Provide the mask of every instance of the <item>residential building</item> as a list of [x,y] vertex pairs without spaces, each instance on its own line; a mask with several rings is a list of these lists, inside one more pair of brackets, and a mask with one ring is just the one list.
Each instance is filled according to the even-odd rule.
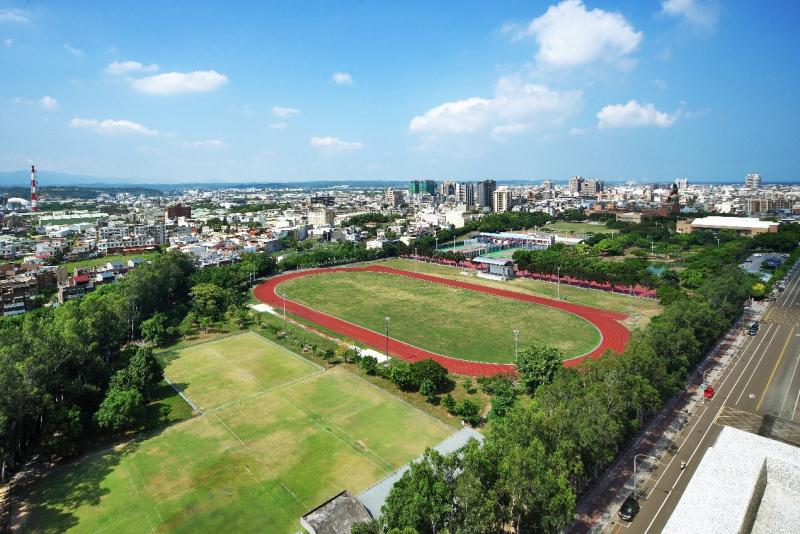
[[493,194],[497,188],[496,180],[485,180],[477,183],[475,188],[476,190],[476,205],[480,208],[492,208]]
[[462,183],[457,185],[457,200],[462,203],[468,206],[473,206],[475,203],[475,192],[476,188],[475,184],[469,183]]
[[336,214],[335,210],[324,207],[323,208],[311,210],[308,214],[308,223],[314,227],[326,227],[333,226],[334,224]]
[[492,212],[502,212],[509,211],[512,205],[511,191],[507,189],[499,189],[493,192],[492,203]]
[[762,178],[760,174],[756,173],[751,173],[746,175],[745,180],[745,187],[755,189],[761,188],[762,184]]
[[582,186],[584,181],[583,177],[579,176],[572,176],[569,181],[569,193],[574,195],[579,194],[582,190]]
[[391,188],[386,191],[385,199],[387,204],[391,207],[396,208],[404,203],[404,196],[402,190],[396,190]]
[[409,196],[414,196],[426,193],[434,197],[436,193],[436,181],[425,179],[427,180],[411,180],[408,184],[408,190]]
[[181,203],[176,205],[167,207],[165,211],[165,220],[174,220],[180,217],[187,218],[191,218],[192,214],[191,207],[182,205]]

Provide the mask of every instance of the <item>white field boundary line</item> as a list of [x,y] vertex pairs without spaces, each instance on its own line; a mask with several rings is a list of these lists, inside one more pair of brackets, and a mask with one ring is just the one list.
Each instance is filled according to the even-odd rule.
[[[228,431],[233,436],[238,440],[244,449],[251,453],[254,460],[267,470],[274,479],[278,481],[281,486],[300,504],[304,507],[308,507],[309,506],[305,503],[289,488],[284,483],[270,467],[259,460],[258,456],[254,452],[220,417],[216,414],[212,414]],[[245,465],[248,473],[256,482],[260,487],[262,483]]]
[[200,415],[203,415],[205,412],[198,406],[186,395],[176,387],[170,379],[164,374],[164,379],[175,392],[195,411]]
[[[385,470],[386,466],[393,467],[393,464],[385,459],[368,447],[363,447],[364,450],[370,454],[365,454],[352,445],[358,442],[332,422],[331,419],[324,418],[320,416],[320,418],[329,423],[335,431],[329,431],[313,417],[299,406],[288,396],[283,400],[285,400],[297,410],[306,416],[306,418],[322,430],[326,431],[349,448],[355,450],[361,456],[367,459],[373,465],[379,469]],[[371,455],[385,464],[382,466],[375,462],[370,456]],[[344,440],[341,435],[346,436],[351,442]]]
[[327,370],[323,368],[315,370],[315,371],[280,384],[264,389],[243,397],[238,398],[208,410],[204,413],[210,414],[226,408],[266,394],[309,378],[323,373]]

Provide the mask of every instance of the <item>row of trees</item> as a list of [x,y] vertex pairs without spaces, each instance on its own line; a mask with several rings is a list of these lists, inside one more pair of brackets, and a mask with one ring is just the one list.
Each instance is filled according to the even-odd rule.
[[448,532],[492,533],[511,530],[517,532],[557,532],[572,519],[577,496],[599,477],[627,442],[668,399],[685,386],[686,376],[737,318],[751,285],[750,276],[729,264],[711,276],[706,277],[691,297],[683,293],[643,330],[634,332],[626,351],[622,355],[610,354],[568,369],[560,365],[561,354],[549,347],[537,346],[520,350],[517,364],[520,374],[518,382],[503,377],[481,380],[482,387],[493,394],[489,431],[483,444],[472,442],[459,453],[444,457],[431,450],[407,472],[394,487],[384,507],[380,521],[357,527],[354,532],[370,533],[391,530],[425,533]]
[[[620,262],[607,261],[587,253],[578,247],[571,247],[558,243],[544,250],[519,250],[514,253],[514,260],[520,269],[543,274],[556,274],[560,272],[561,276],[567,276],[579,279],[626,286],[638,284],[653,287],[657,282],[656,276],[648,270],[648,261],[636,257],[626,258]],[[597,246],[602,245],[604,241],[600,241]]]
[[0,323],[0,479],[5,480],[18,464],[39,453],[45,457],[60,457],[78,452],[86,435],[98,432],[101,428],[118,429],[127,424],[146,400],[150,389],[160,378],[157,363],[148,349],[129,348],[129,343],[139,337],[142,322],[157,313],[170,314],[173,308],[185,306],[190,292],[190,278],[196,267],[191,259],[179,252],[158,255],[151,265],[143,265],[132,271],[116,284],[104,286],[80,300],[68,302],[56,308],[44,308],[19,316],[3,318]]

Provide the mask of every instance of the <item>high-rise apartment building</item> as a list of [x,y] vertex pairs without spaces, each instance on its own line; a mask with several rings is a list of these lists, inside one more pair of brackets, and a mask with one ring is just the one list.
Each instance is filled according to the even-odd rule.
[[492,197],[492,212],[502,212],[509,211],[512,205],[512,198],[510,190],[503,188],[494,191]]
[[586,179],[581,182],[579,194],[582,196],[593,197],[600,193],[604,190],[604,184],[603,180],[595,179]]
[[677,178],[675,182],[680,192],[681,191],[685,191],[688,187],[689,182],[687,178]]
[[408,192],[410,196],[419,195],[423,193],[427,193],[431,195],[431,196],[435,196],[436,192],[436,182],[432,180],[411,180],[408,185]]
[[475,203],[475,184],[469,183],[464,183],[460,184],[457,184],[457,198],[459,202],[464,204],[468,206],[473,206]]
[[403,190],[395,190],[390,188],[386,192],[385,198],[388,205],[392,207],[397,207],[404,203],[404,199]]
[[584,180],[581,176],[572,176],[569,181],[569,192],[572,194],[581,193],[582,187]]
[[756,189],[761,188],[762,182],[762,178],[760,174],[755,173],[751,173],[746,175],[745,180],[745,187]]
[[476,184],[476,205],[480,208],[492,208],[493,194],[497,188],[496,181],[494,180],[484,180]]
[[439,184],[439,194],[444,197],[456,196],[456,193],[458,184],[454,181],[444,181]]

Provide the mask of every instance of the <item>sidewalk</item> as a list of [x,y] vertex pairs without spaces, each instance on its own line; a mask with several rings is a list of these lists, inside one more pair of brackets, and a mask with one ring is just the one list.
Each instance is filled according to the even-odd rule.
[[659,414],[644,428],[636,438],[607,470],[603,477],[579,498],[576,508],[575,521],[564,530],[570,533],[602,533],[614,518],[621,504],[634,488],[633,473],[634,457],[641,454],[655,459],[642,458],[638,464],[637,489],[638,494],[648,494],[651,475],[666,455],[671,455],[670,450],[691,418],[697,407],[703,404],[702,389],[703,375],[707,373],[707,382],[714,384],[718,382],[722,373],[739,354],[746,337],[740,332],[743,326],[761,317],[766,307],[765,303],[755,303],[752,309],[748,310],[721,339],[688,379],[686,389],[666,403]]

